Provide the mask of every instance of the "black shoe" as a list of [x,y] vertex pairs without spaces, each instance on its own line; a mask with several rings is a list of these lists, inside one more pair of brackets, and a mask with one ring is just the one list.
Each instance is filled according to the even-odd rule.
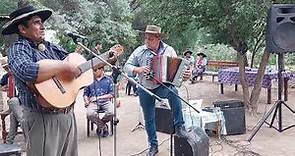
[[101,136],[102,130],[99,128],[97,128],[96,131],[97,136]]
[[158,152],[158,147],[156,146],[151,146],[149,149],[148,154],[147,152],[146,156],[155,156]]
[[103,130],[102,129],[101,137],[105,137],[109,136],[109,130],[107,124]]
[[185,128],[184,125],[180,125],[182,126],[177,126],[175,129],[175,135],[179,137],[188,138],[188,133]]

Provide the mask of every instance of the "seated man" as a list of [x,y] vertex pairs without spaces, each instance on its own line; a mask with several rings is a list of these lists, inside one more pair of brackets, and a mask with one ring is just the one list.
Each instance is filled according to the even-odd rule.
[[[84,98],[85,106],[87,109],[86,113],[89,120],[97,125],[97,129],[96,132],[98,136],[105,137],[109,135],[108,128],[106,124],[108,122],[112,120],[113,114],[113,105],[111,101],[111,98],[112,100],[114,94],[113,89],[113,85],[114,85],[111,77],[107,76],[104,75],[104,67],[94,70],[95,81],[92,84],[85,88],[83,96]],[[105,113],[104,118],[100,119],[98,111],[99,111],[101,110]]]
[[192,83],[195,83],[196,82],[198,77],[201,77],[202,79],[202,76],[206,68],[207,64],[207,59],[205,57],[207,56],[203,53],[198,53],[197,56],[197,58],[194,64],[194,66],[192,72]]

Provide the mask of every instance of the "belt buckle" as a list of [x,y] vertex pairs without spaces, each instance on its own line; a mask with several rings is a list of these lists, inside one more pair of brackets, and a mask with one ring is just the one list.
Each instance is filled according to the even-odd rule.
[[69,107],[66,108],[61,111],[65,114],[69,112],[68,109],[69,111]]
[[70,112],[71,108],[71,106],[64,108],[55,108],[51,109],[51,112],[56,113],[61,113],[65,114],[69,112]]
[[70,112],[71,108],[71,105],[70,107],[66,107],[66,108],[60,110],[60,112],[64,113],[65,114],[69,112]]

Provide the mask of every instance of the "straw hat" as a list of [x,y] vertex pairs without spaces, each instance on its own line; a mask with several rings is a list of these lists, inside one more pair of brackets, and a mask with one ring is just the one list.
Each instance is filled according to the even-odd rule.
[[138,31],[141,33],[156,34],[164,35],[163,34],[162,32],[161,34],[161,27],[154,25],[148,25],[147,24],[146,29],[145,31]]
[[38,16],[44,21],[48,19],[51,16],[52,12],[50,9],[37,9],[34,7],[29,5],[22,8],[20,8],[16,10],[9,15],[10,21],[7,22],[3,27],[2,34],[5,35],[13,34],[18,32],[18,25],[22,23],[25,19],[31,16],[37,15]]

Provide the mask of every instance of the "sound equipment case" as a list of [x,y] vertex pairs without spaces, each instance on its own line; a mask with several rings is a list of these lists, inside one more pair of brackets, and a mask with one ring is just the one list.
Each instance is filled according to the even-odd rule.
[[175,135],[174,138],[174,155],[177,156],[208,156],[209,154],[209,139],[208,137],[202,128],[198,127],[193,127],[191,131],[189,131],[188,136],[188,138],[182,138]]
[[229,100],[227,101],[219,101],[213,102],[214,107],[220,107],[220,108],[223,113],[224,118],[225,120],[225,124],[227,135],[239,134],[243,134],[246,132],[245,113],[245,109],[244,104],[242,101],[236,100]]

